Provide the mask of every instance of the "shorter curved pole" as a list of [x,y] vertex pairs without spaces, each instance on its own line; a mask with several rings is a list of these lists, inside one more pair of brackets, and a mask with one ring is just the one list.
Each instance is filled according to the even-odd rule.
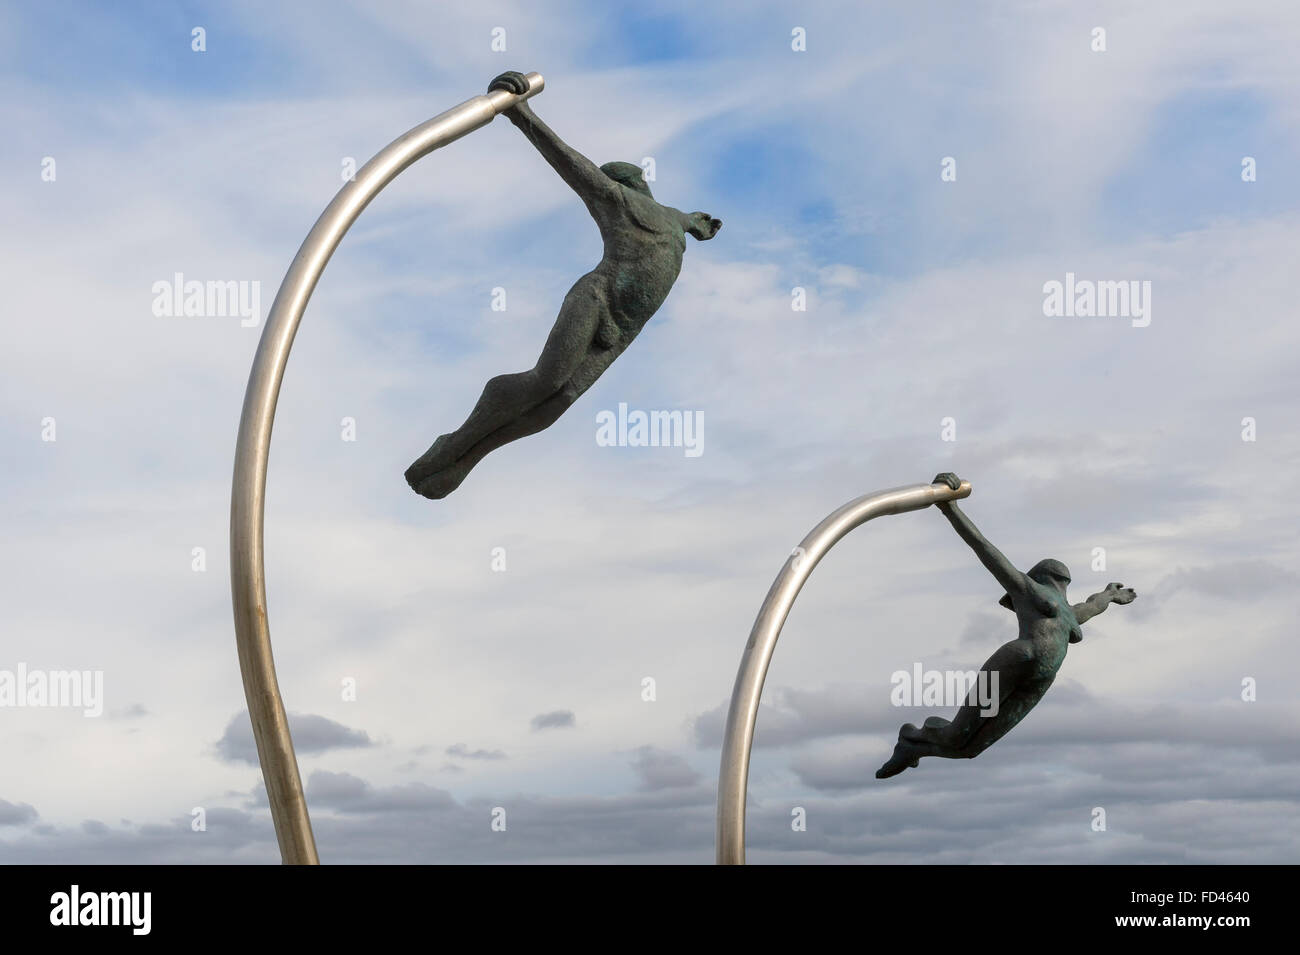
[[271,435],[278,396],[293,340],[309,299],[322,272],[347,230],[376,195],[406,168],[434,150],[488,124],[498,114],[543,90],[543,77],[535,72],[526,74],[529,90],[519,95],[499,90],[469,99],[403,134],[367,162],[331,201],[307,235],[284,278],[268,314],[249,377],[238,432],[232,486],[230,533],[230,564],[236,643],[251,724],[281,855],[284,864],[318,864],[318,857],[285,711],[276,676],[269,633],[265,587],[263,534],[266,479]]
[[930,484],[899,487],[862,496],[837,509],[814,528],[788,558],[766,596],[746,644],[732,694],[724,735],[718,787],[716,842],[716,862],[721,865],[744,865],[745,857],[746,798],[749,763],[761,693],[777,640],[795,599],[817,563],[841,539],[861,524],[880,516],[922,509],[936,503],[964,499],[971,494],[971,484],[964,480],[956,491],[945,484]]

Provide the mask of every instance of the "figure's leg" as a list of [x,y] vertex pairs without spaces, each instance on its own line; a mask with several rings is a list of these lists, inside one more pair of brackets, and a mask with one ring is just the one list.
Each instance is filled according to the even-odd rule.
[[603,279],[597,273],[589,273],[574,285],[566,297],[537,364],[527,372],[497,376],[489,381],[476,405],[462,426],[454,432],[442,435],[406,472],[408,483],[422,494],[421,485],[449,467],[495,431],[522,417],[558,393],[586,358],[595,335],[609,314]]
[[[909,723],[901,727],[893,755],[876,773],[877,778],[887,778],[917,765],[919,759],[929,756],[944,758],[973,758],[1010,730],[1041,697],[1046,688],[1033,687],[1034,650],[1031,641],[1017,639],[1005,644],[989,658],[981,669],[981,674],[987,673],[990,682],[995,675],[999,706],[996,715],[988,716],[985,708],[976,701],[963,704],[952,721],[937,717],[927,718],[921,728]],[[1024,706],[1026,695],[1034,698]],[[1026,691],[1037,690],[1036,695]]]
[[618,351],[594,348],[573,374],[573,378],[556,393],[519,418],[491,432],[449,465],[423,479],[418,486],[412,485],[421,495],[435,499],[443,498],[457,488],[473,468],[490,452],[510,442],[543,430],[555,422],[614,360]]
[[550,397],[518,419],[495,430],[450,464],[426,477],[417,484],[413,483],[412,487],[423,496],[433,499],[441,499],[459,487],[474,466],[493,450],[507,443],[543,430],[555,422],[573,402],[562,392]]

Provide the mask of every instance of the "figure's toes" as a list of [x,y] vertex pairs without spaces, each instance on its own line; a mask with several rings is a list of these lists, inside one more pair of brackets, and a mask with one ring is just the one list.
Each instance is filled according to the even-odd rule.
[[417,481],[411,481],[408,477],[408,483],[414,491],[424,497],[435,500],[444,498],[460,484],[459,480],[453,483],[445,480],[445,472],[437,472]]
[[915,748],[900,741],[896,746],[892,756],[875,774],[877,779],[889,778],[902,772],[906,769],[917,767],[920,757]]
[[419,495],[432,499],[442,499],[458,488],[473,467],[473,463],[461,457],[456,463],[412,481],[408,475],[408,483]]
[[409,484],[413,487],[425,478],[442,469],[452,462],[443,460],[444,454],[450,435],[444,434],[437,438],[428,450],[412,463],[405,472],[405,476]]
[[907,768],[906,764],[899,761],[895,758],[892,758],[876,771],[875,776],[878,779],[890,778],[902,772]]

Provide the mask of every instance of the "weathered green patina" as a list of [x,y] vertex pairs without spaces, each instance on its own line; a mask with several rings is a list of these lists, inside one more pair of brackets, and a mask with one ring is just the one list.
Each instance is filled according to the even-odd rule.
[[[605,249],[600,263],[570,289],[536,365],[528,371],[489,379],[475,408],[457,431],[442,435],[405,473],[408,484],[420,495],[439,500],[457,488],[476,464],[497,447],[548,428],[584,393],[631,343],[667,297],[679,273],[688,234],[701,241],[713,238],[723,223],[704,212],[685,213],[655,201],[638,165],[617,161],[599,167],[562,141],[523,101],[504,113],[583,201],[599,228]],[[505,72],[488,87],[518,93],[528,90],[527,81],[518,72]]]
[[[1016,726],[1045,695],[1064,661],[1069,644],[1082,641],[1081,624],[1104,611],[1110,603],[1127,604],[1136,598],[1135,591],[1115,582],[1078,605],[1070,605],[1065,592],[1071,576],[1065,564],[1052,558],[1041,561],[1026,573],[1020,571],[981,535],[955,502],[935,504],[1007,592],[999,603],[1015,612],[1020,625],[1018,638],[1001,646],[982,667],[980,677],[998,698],[996,708],[969,699],[951,721],[931,716],[919,727],[904,723],[892,756],[876,773],[877,779],[895,776],[927,756],[946,758],[974,758]],[[953,473],[942,473],[934,479],[957,489],[961,482]]]

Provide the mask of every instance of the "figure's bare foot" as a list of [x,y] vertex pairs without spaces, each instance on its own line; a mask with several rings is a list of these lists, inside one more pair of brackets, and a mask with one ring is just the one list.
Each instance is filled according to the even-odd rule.
[[917,747],[905,740],[900,739],[895,748],[891,757],[874,775],[879,779],[888,778],[896,775],[908,768],[916,768],[921,757]]
[[455,434],[444,434],[415,462],[404,473],[409,486],[422,496],[433,499],[442,499],[458,487],[481,457],[466,453],[454,458],[449,453]]
[[418,478],[412,478],[410,470],[407,474],[407,480],[412,489],[422,496],[431,499],[442,499],[458,488],[474,465],[468,459],[463,457],[456,462],[440,470],[434,471]]
[[414,488],[425,478],[451,464],[452,460],[446,457],[446,450],[452,434],[444,434],[439,436],[427,451],[423,454],[406,470],[405,475],[407,482]]

